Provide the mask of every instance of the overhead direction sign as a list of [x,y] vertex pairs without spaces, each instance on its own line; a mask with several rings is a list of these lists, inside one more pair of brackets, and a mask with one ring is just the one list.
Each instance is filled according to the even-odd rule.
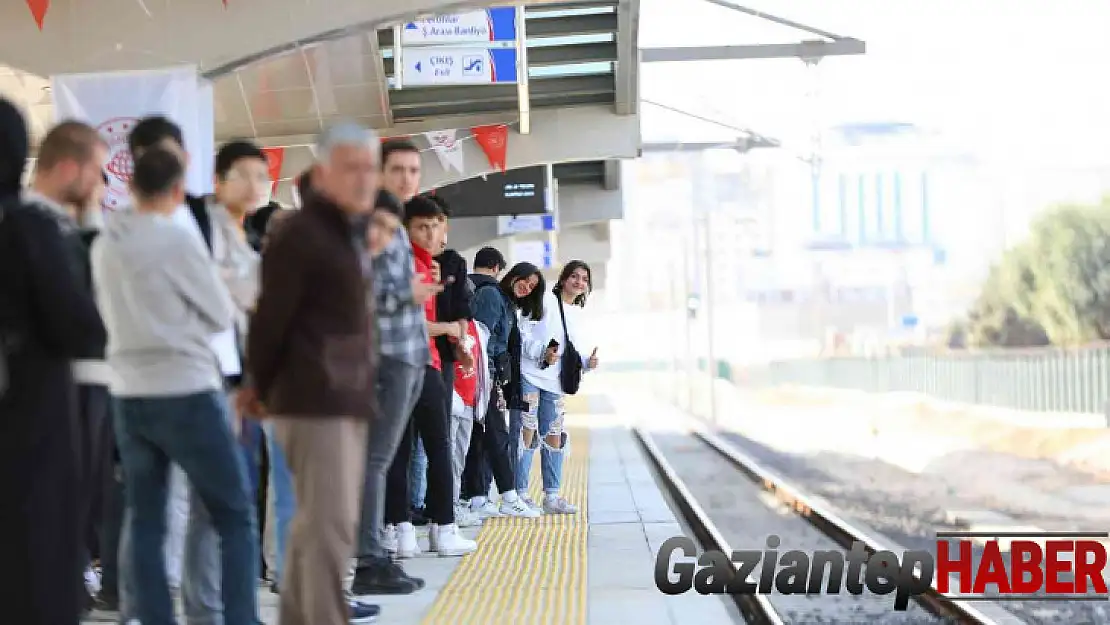
[[509,84],[517,82],[517,52],[514,48],[496,49],[469,47],[422,47],[405,49],[403,60],[402,82],[407,86],[437,86],[448,85]]
[[498,7],[483,10],[463,13],[442,15],[406,23],[401,28],[401,43],[406,46],[476,44],[495,42],[513,42],[516,38],[516,7]]
[[553,214],[532,214],[534,215],[498,216],[498,236],[538,232],[555,232],[555,219]]

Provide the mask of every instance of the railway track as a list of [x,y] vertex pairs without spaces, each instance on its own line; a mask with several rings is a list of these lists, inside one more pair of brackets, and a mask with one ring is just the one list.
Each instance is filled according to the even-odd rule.
[[[763,549],[764,538],[771,533],[782,537],[781,550],[800,549],[810,553],[820,550],[849,550],[856,541],[863,544],[870,555],[883,550],[900,554],[905,550],[838,515],[827,503],[798,489],[698,423],[691,423],[692,431],[657,437],[640,425],[633,430],[689,527],[693,530],[703,549],[732,553],[734,549]],[[953,623],[972,625],[1014,625],[1026,622],[994,603],[971,603],[946,597],[937,592],[935,586],[915,597],[906,612],[893,611],[894,594],[876,595],[864,590],[863,594],[729,594],[747,622],[771,625],[791,623],[819,623],[840,624],[879,622],[896,624]]]

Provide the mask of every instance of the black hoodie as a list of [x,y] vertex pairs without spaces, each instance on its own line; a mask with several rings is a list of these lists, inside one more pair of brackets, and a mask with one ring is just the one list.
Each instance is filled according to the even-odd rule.
[[[434,259],[440,264],[441,280],[447,281],[450,277],[454,280],[436,297],[436,316],[438,322],[449,322],[473,318],[470,302],[472,293],[467,286],[467,264],[464,258],[454,250],[447,249]],[[446,336],[436,337],[437,348],[444,363],[452,363],[456,360],[454,346]]]

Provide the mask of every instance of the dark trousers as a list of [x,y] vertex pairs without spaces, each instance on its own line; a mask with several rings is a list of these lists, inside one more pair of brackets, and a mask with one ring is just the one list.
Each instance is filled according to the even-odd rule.
[[475,423],[471,436],[471,441],[461,482],[461,498],[467,500],[477,496],[487,496],[492,482],[496,481],[498,491],[502,493],[515,489],[514,464],[510,452],[510,439],[505,413],[497,407],[497,393],[493,391],[483,424]]
[[409,521],[411,517],[409,473],[413,436],[420,435],[428,459],[425,515],[430,522],[442,525],[454,523],[453,488],[453,478],[449,437],[449,414],[446,409],[449,396],[444,386],[442,373],[429,365],[425,370],[422,389],[388,474],[385,513],[386,524],[395,524]]
[[120,598],[120,535],[123,530],[124,497],[123,488],[123,468],[121,464],[119,447],[115,442],[115,431],[112,425],[118,406],[117,402],[109,397],[109,416],[108,423],[111,428],[108,449],[105,453],[107,464],[102,475],[100,509],[99,520],[100,576],[100,596],[107,598]]
[[100,537],[105,501],[114,477],[114,464],[115,443],[111,413],[111,399],[107,387],[94,385],[77,385],[79,442],[80,482],[80,491],[83,495],[80,504],[80,510],[86,550],[90,560],[103,558],[105,554]]
[[[49,625],[77,623],[88,598],[83,586],[81,573],[86,563],[83,526],[80,521],[83,500],[80,478],[82,472],[76,391],[69,377],[69,363],[59,360],[44,366],[37,362],[12,370],[13,384],[0,406],[0,499],[0,553],[4,554],[5,566],[13,573],[3,582],[4,624]],[[21,374],[29,369],[41,379]]]
[[[262,547],[266,532],[266,523],[268,519],[267,497],[269,469],[268,447],[261,424],[255,421],[244,420],[240,434],[239,441],[247,468],[248,481],[255,504],[259,536],[260,553],[264,551]],[[261,559],[260,570],[265,578],[267,573],[265,559]]]
[[455,363],[452,361],[444,361],[442,365],[442,369],[441,373],[445,390],[445,407],[449,417],[451,413],[452,399],[452,395],[454,387],[455,375]]
[[107,598],[119,598],[119,549],[125,510],[125,498],[122,468],[118,462],[113,462],[113,466],[104,486],[104,498],[102,502],[102,513],[100,531],[101,596]]

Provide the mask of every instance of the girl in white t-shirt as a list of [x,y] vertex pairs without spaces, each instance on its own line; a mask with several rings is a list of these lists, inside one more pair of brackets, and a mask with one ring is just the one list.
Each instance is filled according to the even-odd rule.
[[[584,332],[582,314],[591,286],[591,274],[589,266],[584,261],[574,260],[565,265],[552,291],[544,294],[544,316],[538,321],[522,320],[520,328],[522,341],[521,373],[523,397],[530,409],[520,414],[520,451],[516,471],[516,488],[519,493],[526,493],[535,450],[540,449],[544,496],[541,509],[548,514],[575,514],[579,509],[560,495],[563,459],[569,448],[569,438],[564,426],[563,390],[560,379],[561,359],[569,341],[581,356],[585,372],[597,367],[596,347]],[[550,347],[555,340],[559,346]]]

